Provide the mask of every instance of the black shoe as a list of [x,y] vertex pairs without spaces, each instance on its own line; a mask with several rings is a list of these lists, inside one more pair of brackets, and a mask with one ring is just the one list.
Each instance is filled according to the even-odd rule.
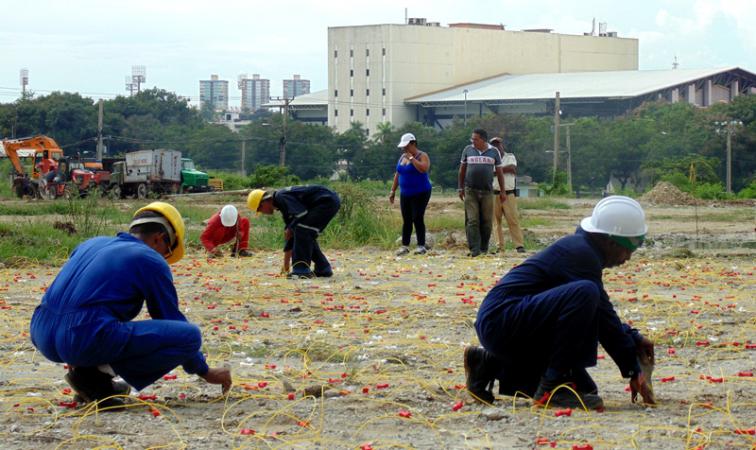
[[[598,394],[581,391],[575,383],[563,383],[554,382],[550,383],[542,379],[538,387],[534,396],[534,402],[539,405],[560,407],[567,408],[583,408],[583,406],[589,410],[603,410],[603,400]],[[565,387],[558,387],[563,384],[568,384],[578,395]]]
[[70,369],[64,378],[76,393],[80,400],[86,403],[98,402],[98,409],[117,410],[124,408],[124,401],[119,398],[108,398],[117,395],[127,395],[131,388],[126,384],[120,382],[114,383],[111,376],[100,371],[95,367],[76,367]]
[[[253,255],[250,251],[246,249],[243,249],[238,252],[238,256],[241,257],[250,257]],[[233,253],[232,251],[232,256],[237,256]]]
[[333,272],[330,266],[322,270],[318,269],[317,269],[313,272],[316,277],[329,278],[333,276]]
[[516,248],[516,252],[519,253],[525,253],[526,251],[524,247],[520,246]]
[[311,272],[301,273],[290,272],[287,276],[288,279],[311,279],[316,277],[316,274],[310,271]]
[[466,378],[466,385],[467,389],[477,401],[485,403],[492,404],[494,400],[494,396],[491,391],[493,387],[494,378],[491,374],[492,371],[489,363],[490,355],[483,348],[475,346],[467,346],[464,351],[464,366]]

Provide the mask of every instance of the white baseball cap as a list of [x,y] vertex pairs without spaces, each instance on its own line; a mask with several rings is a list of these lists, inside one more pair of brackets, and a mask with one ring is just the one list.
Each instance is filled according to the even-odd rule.
[[399,143],[397,147],[402,148],[403,148],[407,145],[412,141],[416,141],[414,134],[410,133],[406,133],[404,134],[403,134]]

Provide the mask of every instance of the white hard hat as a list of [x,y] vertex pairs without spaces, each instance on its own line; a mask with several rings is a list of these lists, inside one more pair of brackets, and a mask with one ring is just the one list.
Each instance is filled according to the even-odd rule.
[[221,209],[220,216],[221,222],[223,226],[228,227],[234,226],[237,222],[238,214],[237,208],[232,205],[226,205]]
[[645,222],[645,214],[640,204],[631,198],[624,196],[609,196],[598,202],[594,208],[591,216],[583,219],[580,224],[581,228],[587,232],[608,234],[612,236],[631,237],[639,237],[644,236],[647,232],[648,228]]

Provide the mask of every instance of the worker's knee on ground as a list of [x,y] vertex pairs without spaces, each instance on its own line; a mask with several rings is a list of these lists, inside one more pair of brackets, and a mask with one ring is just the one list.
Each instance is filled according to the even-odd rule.
[[579,304],[587,309],[595,310],[598,306],[600,299],[600,288],[595,282],[587,280],[581,280],[570,283],[570,287],[574,294],[573,296]]

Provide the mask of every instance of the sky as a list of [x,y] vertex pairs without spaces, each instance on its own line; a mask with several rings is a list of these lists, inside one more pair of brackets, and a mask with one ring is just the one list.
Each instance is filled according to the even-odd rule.
[[17,2],[1,0],[3,22],[0,28],[0,102],[12,102],[20,96],[19,70],[29,69],[29,90],[41,96],[53,91],[77,92],[96,99],[127,95],[125,80],[134,65],[146,65],[146,88],[159,87],[196,101],[199,95],[199,81],[215,74],[229,81],[230,106],[238,106],[241,97],[235,83],[239,74],[258,74],[271,80],[271,96],[282,95],[282,81],[296,73],[311,81],[312,92],[327,88],[327,27],[387,23],[404,24],[405,7],[409,17],[422,17],[445,24],[452,22],[501,23],[509,30],[550,28],[559,33],[578,34],[590,31],[593,18],[608,25],[608,31],[616,31],[620,37],[639,38],[639,69],[670,69],[676,56],[680,68],[711,68],[736,66],[756,72],[756,0],[529,0],[433,0],[429,1],[393,0],[282,0],[258,1],[133,0],[116,2],[108,0],[28,0]]

